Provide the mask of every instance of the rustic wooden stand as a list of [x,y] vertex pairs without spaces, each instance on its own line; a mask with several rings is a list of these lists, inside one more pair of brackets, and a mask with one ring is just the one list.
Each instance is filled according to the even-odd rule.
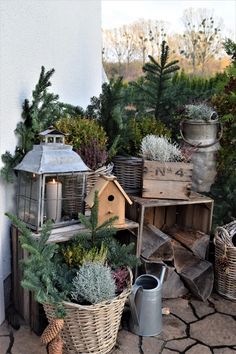
[[[22,274],[22,270],[19,262],[27,257],[26,252],[21,248],[19,239],[20,233],[16,227],[12,225],[11,229],[12,251],[12,276],[13,298],[13,302],[14,306],[17,311],[36,334],[41,334],[42,329],[41,318],[43,317],[43,313],[42,306],[35,301],[31,292],[26,290],[21,287]],[[71,239],[75,235],[86,231],[85,225],[81,224],[76,224],[74,225],[68,226],[61,228],[56,228],[52,230],[49,238],[49,242],[65,242]],[[127,230],[134,231],[137,236],[139,233],[139,223],[126,219],[124,224],[115,226],[118,231],[123,230]],[[35,237],[40,237],[40,234],[34,233]],[[138,254],[138,247],[136,251]]]
[[155,199],[136,197],[132,197],[133,204],[129,209],[129,217],[138,221],[139,225],[139,229],[137,243],[137,254],[139,257],[141,253],[142,243],[144,222],[152,224],[161,229],[163,225],[172,226],[175,224],[188,227],[199,230],[206,233],[210,233],[212,222],[212,218],[214,201],[210,198],[192,191],[188,200]]

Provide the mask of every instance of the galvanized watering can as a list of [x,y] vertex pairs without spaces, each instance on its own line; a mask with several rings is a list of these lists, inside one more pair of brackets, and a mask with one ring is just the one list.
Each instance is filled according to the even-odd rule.
[[149,274],[145,274],[138,277],[133,285],[132,292],[129,298],[130,305],[131,311],[130,326],[130,330],[135,334],[142,336],[154,336],[160,334],[162,330],[162,318],[161,295],[162,285],[165,273],[166,268],[164,265],[161,272],[160,279],[153,275]]

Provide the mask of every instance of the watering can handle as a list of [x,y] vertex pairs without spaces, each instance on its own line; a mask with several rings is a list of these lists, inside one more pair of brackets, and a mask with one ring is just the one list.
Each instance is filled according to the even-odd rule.
[[135,301],[137,294],[139,291],[143,291],[143,287],[139,285],[134,284],[132,288],[132,291],[129,297],[129,300],[131,312],[133,320],[135,323],[135,324],[139,326],[139,319],[135,303]]
[[185,138],[183,134],[183,124],[185,120],[184,119],[180,121],[180,133],[181,137],[185,143],[186,142],[189,145],[193,147],[206,148],[214,145],[220,141],[223,135],[223,127],[221,123],[219,121],[220,129],[219,135],[218,137],[214,142],[209,144],[203,145],[201,143],[197,144],[192,144],[187,140]]

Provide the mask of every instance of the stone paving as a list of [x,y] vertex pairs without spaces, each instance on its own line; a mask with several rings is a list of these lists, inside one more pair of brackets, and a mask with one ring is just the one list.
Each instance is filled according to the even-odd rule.
[[[214,293],[206,302],[202,302],[195,299],[172,299],[163,301],[163,306],[170,309],[170,315],[163,315],[163,330],[161,335],[153,337],[139,337],[128,331],[123,320],[123,327],[118,334],[117,344],[112,353],[113,354],[191,354],[236,354],[236,303],[225,299]],[[0,328],[0,354],[47,354],[45,347],[40,342],[39,337],[32,333],[29,328],[23,324],[18,331],[9,326],[5,322]]]

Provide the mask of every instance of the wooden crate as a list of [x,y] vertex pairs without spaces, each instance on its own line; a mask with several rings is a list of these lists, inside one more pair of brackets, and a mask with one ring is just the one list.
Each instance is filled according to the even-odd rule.
[[213,206],[213,201],[209,200],[199,201],[199,204],[180,204],[173,205],[152,207],[145,210],[144,223],[148,223],[153,225],[160,229],[166,226],[170,227],[175,225],[192,228],[192,229],[201,231],[205,233],[210,233],[212,220]]
[[139,222],[139,231],[137,243],[137,255],[140,256],[142,245],[143,229],[145,223],[156,226],[159,230],[166,226],[170,227],[176,225],[183,227],[188,227],[209,234],[211,230],[214,201],[210,198],[195,192],[191,192],[188,200],[162,199],[156,199],[136,197],[132,197],[133,203],[127,210],[127,217]]
[[156,161],[152,161],[144,160],[143,179],[143,184],[142,197],[147,198],[169,199],[188,200],[191,190],[192,173],[193,165],[189,163],[175,162],[169,162],[163,163]]

